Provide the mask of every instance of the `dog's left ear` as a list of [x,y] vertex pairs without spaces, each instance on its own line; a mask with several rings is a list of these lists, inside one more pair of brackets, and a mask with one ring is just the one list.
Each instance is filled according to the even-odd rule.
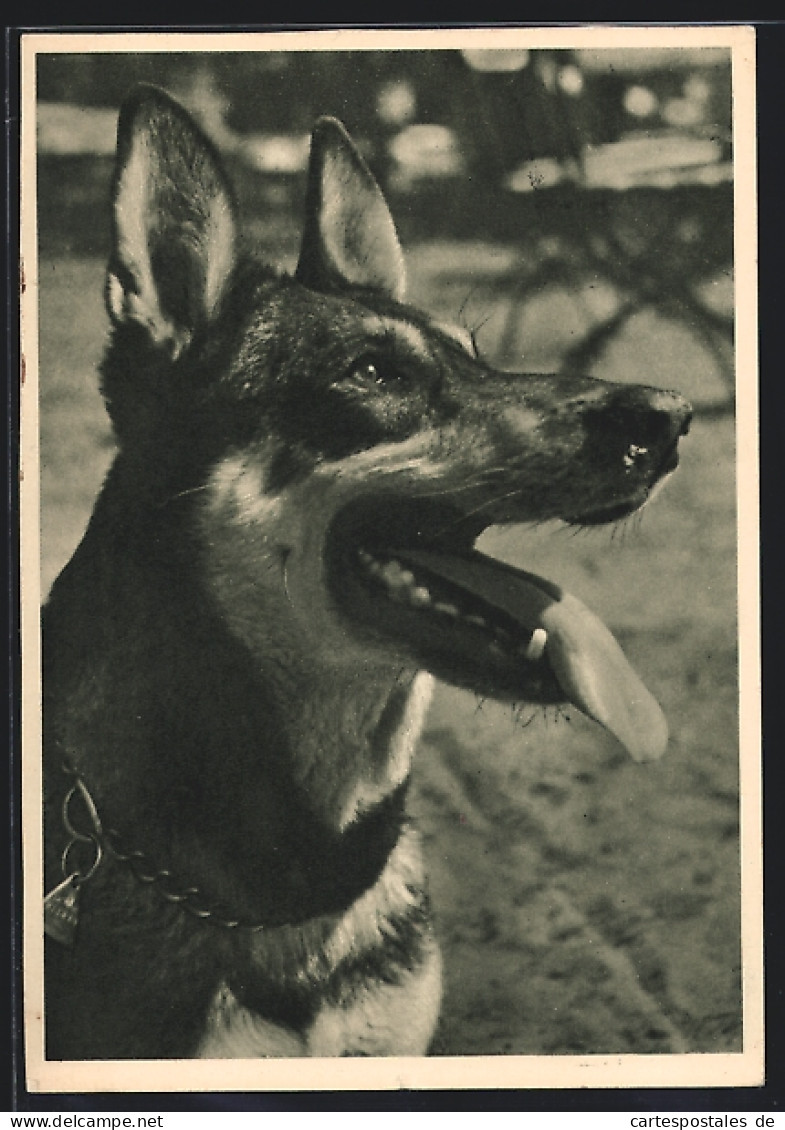
[[183,108],[160,89],[141,85],[122,106],[119,121],[113,197],[113,247],[107,274],[106,301],[110,317],[117,326],[132,323],[143,327],[153,344],[174,358],[185,348],[199,328],[209,323],[234,263],[235,209],[228,184],[215,148]]
[[402,301],[405,290],[405,263],[392,218],[378,184],[341,123],[331,117],[318,120],[313,130],[306,199],[305,227],[296,276],[308,288],[325,291],[348,284],[372,287]]

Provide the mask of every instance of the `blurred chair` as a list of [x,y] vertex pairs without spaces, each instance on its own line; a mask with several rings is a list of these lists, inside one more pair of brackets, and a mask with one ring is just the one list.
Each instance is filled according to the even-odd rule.
[[466,61],[474,71],[474,107],[463,120],[469,148],[486,171],[490,167],[489,145],[501,143],[506,154],[512,146],[482,130],[482,121],[504,121],[508,137],[519,125],[515,168],[495,166],[507,195],[504,239],[521,250],[509,268],[487,279],[484,286],[508,298],[508,312],[497,343],[497,362],[503,364],[515,356],[523,306],[549,288],[573,291],[602,283],[616,294],[615,308],[598,319],[562,356],[562,368],[589,371],[632,317],[648,309],[685,326],[710,352],[730,390],[734,382],[732,310],[712,300],[712,289],[718,277],[731,276],[733,260],[733,191],[730,140],[708,122],[712,88],[694,62],[674,77],[671,57],[664,92],[657,93],[638,75],[586,77],[578,57],[568,52],[529,52],[522,67],[494,88],[493,75],[482,72],[492,61],[470,56]]

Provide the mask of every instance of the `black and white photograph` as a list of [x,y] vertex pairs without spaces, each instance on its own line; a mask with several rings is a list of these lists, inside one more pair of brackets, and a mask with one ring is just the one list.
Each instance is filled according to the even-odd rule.
[[730,25],[229,33],[32,33],[22,36],[22,521],[24,996],[27,1087],[32,1092],[759,1085],[764,1080],[757,553],[754,31]]

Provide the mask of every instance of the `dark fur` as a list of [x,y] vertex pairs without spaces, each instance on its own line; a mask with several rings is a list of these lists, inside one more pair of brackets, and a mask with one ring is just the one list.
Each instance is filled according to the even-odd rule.
[[[407,894],[386,912],[384,937],[330,958],[329,941],[341,916],[378,883],[405,824],[405,789],[385,764],[406,715],[418,667],[496,697],[521,696],[521,670],[453,644],[440,629],[408,642],[344,615],[314,582],[322,550],[301,548],[331,506],[350,531],[378,510],[389,545],[442,527],[466,544],[490,522],[532,520],[601,521],[635,509],[664,470],[689,411],[675,394],[578,378],[497,374],[425,315],[403,304],[400,251],[382,196],[338,125],[325,120],[315,130],[303,249],[296,277],[280,277],[233,245],[236,231],[230,194],[217,155],[178,106],[147,87],[130,98],[121,115],[114,200],[116,238],[106,295],[113,328],[101,385],[120,447],[83,541],[56,583],[44,613],[47,889],[59,882],[66,757],[77,767],[110,830],[106,860],[83,889],[76,945],[47,951],[47,1053],[54,1058],[182,1057],[197,1054],[221,985],[244,1012],[280,1027],[283,1044],[258,1042],[257,1054],[278,1054],[331,1009],[357,1012],[415,974],[433,945],[422,883],[400,880]],[[363,1012],[361,1035],[338,1044],[301,1045],[353,1054],[406,1051],[406,1040],[381,1035]],[[212,916],[202,921],[165,896],[195,886]],[[533,702],[559,697],[550,681],[531,668],[524,689]],[[618,467],[632,439],[651,454],[624,477]],[[340,817],[360,780],[372,791],[350,820]],[[122,842],[146,854],[137,870],[108,850]],[[399,465],[395,453],[429,435],[431,447]],[[389,461],[361,479],[357,469],[378,450]],[[146,884],[137,875],[151,867],[173,877]],[[314,509],[305,525],[295,512],[299,499]],[[232,498],[220,502],[221,466]]]

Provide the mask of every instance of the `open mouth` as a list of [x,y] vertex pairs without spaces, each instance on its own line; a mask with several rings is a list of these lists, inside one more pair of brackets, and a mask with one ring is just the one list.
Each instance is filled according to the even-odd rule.
[[381,496],[348,505],[334,520],[326,544],[327,578],[335,604],[358,632],[400,647],[420,665],[445,681],[498,699],[545,703],[571,702],[614,734],[636,760],[659,757],[667,744],[667,726],[661,709],[630,666],[616,641],[604,624],[577,599],[547,579],[500,562],[476,550],[473,543],[488,523],[467,518],[451,507],[428,500],[402,500]]

